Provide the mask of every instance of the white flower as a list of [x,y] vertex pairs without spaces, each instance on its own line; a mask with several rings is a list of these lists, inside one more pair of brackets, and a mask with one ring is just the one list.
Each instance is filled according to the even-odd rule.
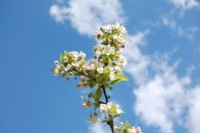
[[109,77],[112,82],[115,78],[114,68],[112,67],[107,68],[110,70],[110,74]]
[[69,57],[65,56],[64,55],[63,60],[66,64],[68,62],[68,58]]
[[78,54],[79,56],[78,52],[74,51],[70,52],[69,53],[73,61],[76,61],[78,58]]
[[91,65],[90,63],[87,67],[87,70],[94,70],[95,66],[93,63]]
[[136,128],[136,133],[142,133],[141,128],[139,127]]
[[117,22],[114,27],[117,29],[121,27],[121,25]]
[[109,72],[113,72],[114,70],[114,68],[113,67],[109,67],[107,68],[111,71]]
[[123,34],[127,32],[125,28],[125,26],[124,28],[121,24],[117,23],[116,23],[114,27],[119,30],[121,30],[119,31]]
[[133,126],[132,128],[128,128],[127,131],[127,133],[136,133],[136,130]]
[[120,127],[114,126],[114,131],[117,132],[119,128]]
[[104,48],[104,52],[103,53],[107,55],[114,54],[115,52],[115,48],[109,45],[106,45]]
[[102,113],[106,113],[107,111],[107,104],[100,104],[100,110]]
[[102,28],[104,32],[110,33],[112,29],[112,25],[105,25],[100,28]]
[[83,60],[86,56],[87,55],[83,52],[81,50],[79,55]]
[[115,76],[114,72],[110,72],[110,73],[109,77],[112,82],[115,78]]
[[107,105],[107,109],[110,110],[113,105],[112,102],[108,102]]
[[57,61],[56,59],[54,62],[55,65],[58,65],[59,63],[58,59]]
[[54,76],[58,76],[60,73],[60,71],[59,70],[55,68],[54,71]]
[[118,104],[115,105],[116,109],[116,113],[119,114],[125,113],[123,111]]
[[54,75],[55,76],[57,76],[61,73],[62,69],[61,63],[60,65],[58,61],[54,61],[54,62],[56,65],[57,66],[53,69]]
[[115,66],[114,69],[115,72],[117,73],[121,73],[122,70],[121,69],[119,66]]
[[72,63],[71,65],[77,68],[78,66],[79,68],[79,62],[74,62],[76,63]]
[[67,67],[64,68],[65,71],[69,71],[71,69],[72,65],[68,64]]
[[99,55],[103,54],[103,48],[101,46],[97,46],[96,45],[95,50],[98,56]]
[[97,70],[98,73],[102,74],[104,69],[102,68],[104,67],[98,67]]
[[118,60],[119,62],[119,66],[122,70],[124,68],[127,63],[127,61],[125,57],[124,56],[120,56]]
[[125,27],[121,26],[121,30],[120,28],[122,34],[125,34],[127,32]]
[[89,120],[92,124],[96,124],[95,123],[100,121],[100,119],[96,116],[91,116],[88,118],[88,122]]

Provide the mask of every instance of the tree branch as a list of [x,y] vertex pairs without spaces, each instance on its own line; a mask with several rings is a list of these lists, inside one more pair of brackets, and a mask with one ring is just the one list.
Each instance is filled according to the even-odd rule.
[[[114,129],[114,125],[112,117],[113,116],[109,114],[109,117],[107,123],[110,127],[112,132],[113,133],[115,133]],[[103,84],[101,87],[106,101],[106,105],[109,101],[109,99],[107,95],[105,86]]]

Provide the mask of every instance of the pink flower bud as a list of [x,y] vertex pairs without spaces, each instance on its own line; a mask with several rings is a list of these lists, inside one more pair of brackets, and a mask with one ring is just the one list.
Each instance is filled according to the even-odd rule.
[[82,106],[83,108],[87,108],[89,106],[85,103],[83,103]]

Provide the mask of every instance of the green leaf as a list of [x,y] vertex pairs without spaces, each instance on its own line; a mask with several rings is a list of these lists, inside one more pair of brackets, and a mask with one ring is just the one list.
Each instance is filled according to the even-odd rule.
[[93,97],[93,99],[95,95],[94,92],[92,92],[88,94],[88,98],[89,98]]
[[110,110],[111,113],[115,113],[116,111],[116,106],[112,105],[111,109]]
[[64,73],[63,72],[62,77],[64,77],[68,74],[66,73]]
[[69,54],[69,52],[65,50],[64,51],[64,55],[68,57],[70,57]]
[[108,59],[108,62],[110,66],[112,65],[112,61],[109,57]]
[[60,62],[64,63],[63,62],[63,55],[64,54],[60,53]]
[[95,93],[95,98],[93,99],[97,102],[99,102],[100,99],[102,95],[102,91],[100,87],[98,87]]
[[126,121],[126,126],[125,124],[126,129],[131,128],[131,126],[129,122],[130,121]]
[[122,75],[115,75],[115,80],[111,81],[111,84],[116,84],[122,81],[128,81],[128,78],[126,76]]
[[128,78],[126,76],[122,75],[115,75],[115,79],[119,79],[123,81],[128,81]]
[[103,79],[106,79],[104,80],[109,79],[110,71],[108,68],[104,68],[103,75]]
[[128,133],[127,129],[123,129],[123,133]]
[[107,45],[107,41],[103,41],[101,44],[103,45]]
[[105,119],[101,122],[105,123],[109,120]]
[[111,84],[116,84],[122,81],[121,79],[116,79],[112,81],[111,80]]
[[79,66],[80,69],[83,65],[84,63],[85,65],[85,61],[82,61]]
[[105,68],[103,72],[104,75],[108,75],[109,77],[110,71],[108,68]]
[[114,89],[111,87],[113,86],[111,86],[106,87],[110,90]]
[[119,117],[121,115],[119,114],[116,114],[112,117],[113,119]]
[[94,86],[93,82],[92,84],[91,82],[89,85],[90,88],[93,88]]

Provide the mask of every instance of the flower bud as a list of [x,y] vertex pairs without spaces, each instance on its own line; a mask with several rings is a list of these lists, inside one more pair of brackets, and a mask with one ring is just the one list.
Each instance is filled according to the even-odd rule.
[[96,112],[94,112],[94,116],[98,116],[98,113]]
[[84,73],[86,72],[86,67],[84,66],[82,66],[80,70]]
[[113,41],[109,39],[108,42],[108,44],[111,44],[112,42]]
[[125,48],[125,46],[126,45],[122,44],[121,48]]
[[100,27],[100,30],[103,32],[105,32],[105,28],[104,27]]
[[55,60],[54,63],[55,64],[57,65],[58,63],[59,65],[59,61],[57,60]]
[[87,103],[83,103],[82,106],[82,108],[87,108],[88,107]]
[[81,87],[81,84],[77,84],[76,87],[79,88]]
[[97,49],[97,46],[93,46],[94,51],[97,51],[98,47]]
[[96,54],[94,57],[93,55],[93,59],[97,59],[97,58]]
[[139,127],[136,128],[136,133],[141,133],[141,128]]
[[114,126],[114,132],[117,132],[117,130],[120,129],[116,126]]

